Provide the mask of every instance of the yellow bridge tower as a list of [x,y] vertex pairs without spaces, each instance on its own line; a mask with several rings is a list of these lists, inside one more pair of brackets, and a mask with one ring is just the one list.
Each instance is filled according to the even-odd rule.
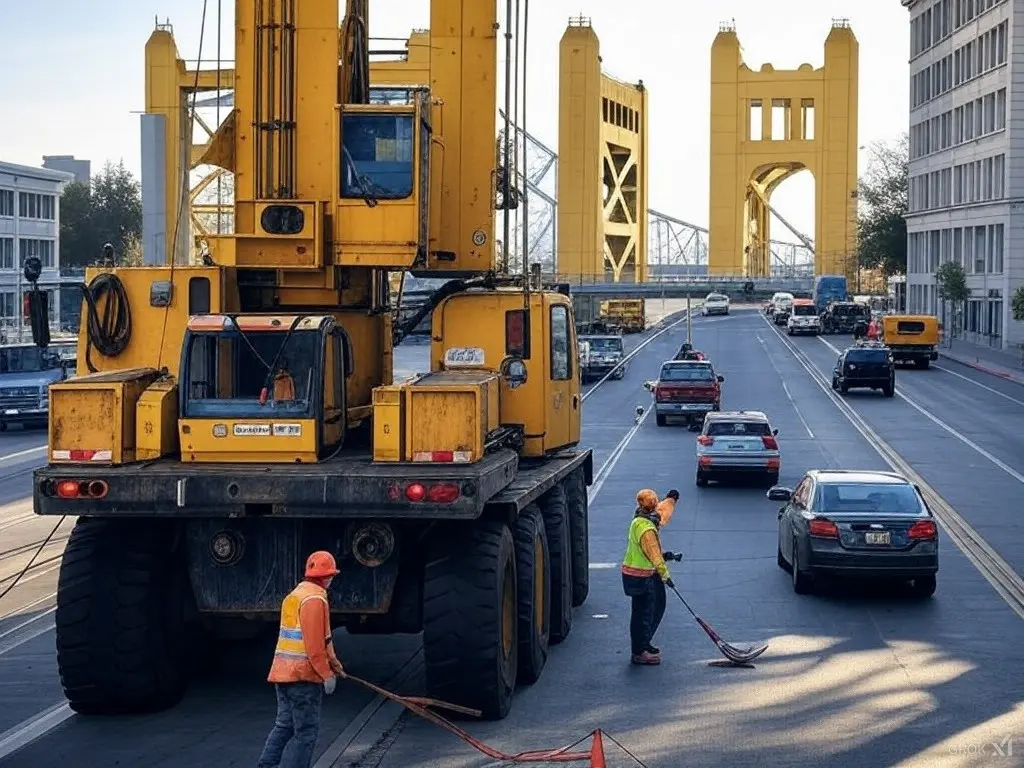
[[557,269],[560,279],[576,282],[643,282],[647,276],[648,163],[647,91],[642,83],[625,84],[601,72],[599,41],[588,19],[571,19],[560,43],[559,68],[559,121],[557,195]]
[[815,274],[845,274],[852,280],[856,272],[856,216],[858,173],[857,165],[858,43],[846,20],[835,20],[824,46],[824,67],[817,69],[806,63],[793,70],[778,70],[766,63],[756,73],[744,63],[740,44],[733,25],[722,25],[711,49],[709,273],[720,275],[768,276],[771,267],[770,200],[773,191],[786,179],[805,169],[815,177]]

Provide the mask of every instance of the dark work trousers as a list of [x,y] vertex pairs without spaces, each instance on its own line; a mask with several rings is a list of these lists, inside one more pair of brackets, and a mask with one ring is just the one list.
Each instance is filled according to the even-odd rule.
[[[321,684],[306,682],[275,684],[277,703],[277,712],[274,725],[268,737],[257,768],[308,768],[312,765],[319,732],[323,688]],[[286,747],[290,748],[286,756]]]
[[[652,577],[641,577],[622,574],[624,592],[631,600],[630,636],[631,640],[631,651],[633,655],[640,655],[646,650],[650,644],[655,624],[655,615],[660,622],[660,614],[656,614],[656,595]],[[662,613],[664,609],[664,597],[662,597]]]
[[666,607],[666,586],[660,576],[656,574],[650,577],[652,585],[653,599],[654,602],[651,629],[648,641],[650,643],[657,631],[663,618]]

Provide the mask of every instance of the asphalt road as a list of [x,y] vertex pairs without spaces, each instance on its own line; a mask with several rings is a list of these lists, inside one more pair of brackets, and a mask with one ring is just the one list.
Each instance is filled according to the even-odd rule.
[[[563,746],[601,727],[650,766],[930,766],[1019,765],[1024,748],[1023,623],[966,556],[945,536],[937,594],[923,603],[890,588],[837,588],[816,596],[797,596],[775,563],[776,509],[760,489],[694,486],[693,434],[680,427],[659,427],[647,416],[635,430],[634,407],[651,403],[643,385],[683,339],[681,325],[642,348],[623,380],[604,384],[584,401],[584,442],[595,449],[598,478],[591,490],[591,592],[567,641],[552,649],[542,681],[518,692],[511,715],[501,723],[469,723],[470,732],[507,752]],[[4,639],[17,618],[1,618],[26,598],[0,600],[0,733],[0,765],[27,768],[44,765],[254,766],[274,714],[273,694],[264,679],[270,649],[253,647],[230,657],[216,678],[195,686],[181,706],[157,716],[107,719],[68,717],[61,710],[51,631],[19,643],[26,630]],[[1024,563],[1024,540],[1013,514],[1024,508],[1024,389],[943,361],[935,370],[898,373],[898,398],[851,394],[845,401],[1019,573]],[[810,467],[888,468],[884,460],[806,369],[829,375],[842,339],[784,339],[753,310],[693,322],[695,340],[725,377],[723,407],[765,410],[779,430],[783,454],[782,483],[792,485]],[[671,603],[655,643],[662,648],[662,666],[639,669],[628,664],[628,607],[616,569],[638,487],[681,491],[679,510],[663,534],[665,547],[686,554],[672,575],[693,606],[730,642],[770,641],[771,647],[751,670],[708,667],[718,652],[681,606]],[[495,764],[434,726],[375,707],[370,696],[346,683],[326,702],[317,767],[454,768]],[[339,650],[350,672],[385,684],[412,657],[402,692],[421,692],[416,638],[339,638]],[[42,455],[10,456],[33,446],[11,432],[0,437],[0,488],[0,552],[46,535],[51,524],[22,534],[23,523],[3,528],[23,514],[30,478],[20,471]],[[4,756],[12,733],[39,736],[26,747]],[[634,765],[609,746],[609,766]],[[1017,740],[1012,757],[999,757],[994,742],[1005,752],[1008,736]],[[48,719],[29,724],[53,706]]]

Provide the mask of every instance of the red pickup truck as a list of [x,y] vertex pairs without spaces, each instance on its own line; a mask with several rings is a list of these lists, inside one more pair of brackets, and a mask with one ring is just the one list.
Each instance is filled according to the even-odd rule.
[[676,360],[663,363],[658,381],[650,383],[650,389],[654,393],[656,421],[658,426],[665,426],[670,418],[682,421],[692,428],[701,425],[706,413],[720,410],[721,398],[721,386],[725,377],[716,374],[710,361],[680,361]]

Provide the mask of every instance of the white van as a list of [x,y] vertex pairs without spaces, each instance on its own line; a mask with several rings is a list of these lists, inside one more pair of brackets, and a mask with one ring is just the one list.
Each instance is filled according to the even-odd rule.
[[776,292],[772,297],[769,313],[773,318],[776,325],[781,325],[786,323],[791,312],[794,298],[792,293],[784,292]]

